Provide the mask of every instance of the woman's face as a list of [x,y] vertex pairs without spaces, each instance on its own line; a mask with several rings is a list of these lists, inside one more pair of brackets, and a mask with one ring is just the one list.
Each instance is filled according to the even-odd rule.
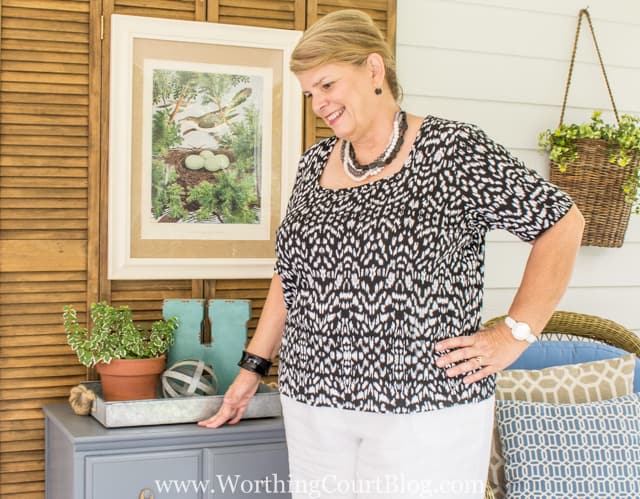
[[360,66],[344,63],[329,63],[297,74],[305,97],[311,99],[313,112],[318,116],[322,118],[338,137],[347,139],[351,141],[357,140],[365,134],[375,118],[376,105],[375,84],[371,69],[366,63]]

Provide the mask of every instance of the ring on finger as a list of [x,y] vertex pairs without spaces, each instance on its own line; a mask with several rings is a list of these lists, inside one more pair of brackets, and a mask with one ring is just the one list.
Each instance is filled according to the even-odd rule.
[[477,355],[476,360],[478,364],[478,366],[482,366],[482,356],[478,356]]

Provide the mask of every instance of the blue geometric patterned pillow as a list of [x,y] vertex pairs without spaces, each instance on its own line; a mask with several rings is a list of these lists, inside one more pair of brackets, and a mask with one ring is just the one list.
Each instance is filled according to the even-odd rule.
[[497,401],[496,417],[505,459],[505,473],[508,498],[519,499],[550,498],[559,499],[572,498],[640,499],[640,393],[609,400],[578,404],[557,404],[516,401]]

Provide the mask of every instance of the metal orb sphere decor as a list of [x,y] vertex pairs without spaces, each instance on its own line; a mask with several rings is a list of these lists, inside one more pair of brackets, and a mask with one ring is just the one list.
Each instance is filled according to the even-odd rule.
[[174,364],[163,372],[162,377],[162,388],[164,397],[170,398],[179,397],[188,397],[196,395],[216,395],[218,391],[218,381],[211,366],[200,360],[184,360]]

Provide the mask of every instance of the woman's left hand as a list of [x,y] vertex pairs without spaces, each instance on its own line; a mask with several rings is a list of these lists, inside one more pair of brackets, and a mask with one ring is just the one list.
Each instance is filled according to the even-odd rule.
[[436,361],[437,366],[446,369],[447,376],[454,377],[467,373],[463,381],[466,385],[480,380],[505,368],[515,361],[529,345],[526,341],[516,340],[504,323],[498,323],[490,328],[478,330],[474,335],[451,338],[438,342],[435,346],[436,352],[441,352],[449,350],[449,352],[438,357]]

